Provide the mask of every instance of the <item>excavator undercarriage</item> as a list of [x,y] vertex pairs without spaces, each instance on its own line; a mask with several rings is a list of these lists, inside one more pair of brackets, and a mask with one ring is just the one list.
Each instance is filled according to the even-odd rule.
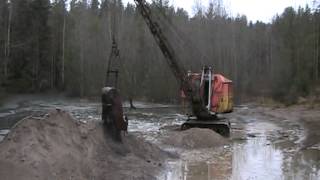
[[231,126],[229,121],[225,118],[221,117],[214,117],[214,119],[210,120],[202,120],[198,118],[194,117],[189,117],[186,122],[181,125],[181,130],[186,130],[192,128],[203,128],[210,129],[222,135],[223,136],[228,137],[230,134],[230,128]]

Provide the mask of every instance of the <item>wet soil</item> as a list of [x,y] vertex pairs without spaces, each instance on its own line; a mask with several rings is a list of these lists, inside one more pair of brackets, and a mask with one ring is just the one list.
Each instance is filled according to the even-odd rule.
[[[200,146],[192,145],[192,149],[181,145],[181,141],[166,144],[166,138],[177,138],[181,134],[178,129],[187,117],[182,114],[183,110],[178,107],[158,104],[144,103],[135,103],[137,110],[124,109],[129,119],[129,134],[149,142],[167,152],[177,154],[180,158],[167,158],[164,163],[153,172],[153,177],[157,179],[186,179],[190,180],[229,179],[239,180],[254,179],[306,179],[315,180],[320,179],[320,108],[311,109],[304,105],[281,108],[274,108],[258,106],[254,104],[250,104],[237,107],[233,113],[225,116],[231,120],[232,130],[231,137],[216,145]],[[0,137],[9,132],[11,126],[23,116],[37,115],[57,108],[65,110],[80,122],[100,121],[100,103],[81,100],[58,98],[48,98],[44,100],[40,97],[26,100],[21,100],[4,107],[0,108]],[[127,108],[130,104],[125,104]],[[207,142],[203,141],[201,145]]]
[[32,179],[98,179],[156,179],[156,175],[159,168],[165,163],[165,159],[178,157],[176,155],[164,151],[150,143],[142,139],[132,135],[123,135],[121,143],[113,141],[100,123],[91,121],[87,123],[82,123],[74,119],[67,113],[61,110],[54,110],[49,113],[41,117],[29,117],[25,118],[12,127],[10,132],[0,144],[0,175],[1,179],[19,180]]

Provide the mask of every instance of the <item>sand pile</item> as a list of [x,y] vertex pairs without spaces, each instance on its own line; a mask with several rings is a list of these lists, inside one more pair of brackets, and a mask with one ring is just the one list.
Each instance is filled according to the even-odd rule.
[[163,161],[171,155],[148,143],[131,135],[127,135],[123,137],[123,144],[116,143],[106,136],[100,123],[90,123],[86,124],[80,123],[72,118],[69,114],[59,111],[55,111],[42,118],[28,118],[21,121],[12,130],[0,145],[0,178],[13,180],[20,179],[75,179],[79,180],[84,179],[155,179],[155,173],[163,163]]
[[168,137],[164,138],[163,143],[172,146],[176,147],[189,149],[206,148],[211,148],[218,147],[224,145],[228,143],[228,140],[223,137],[219,134],[213,131],[214,130],[207,129],[194,128],[184,131],[177,131],[169,132]]

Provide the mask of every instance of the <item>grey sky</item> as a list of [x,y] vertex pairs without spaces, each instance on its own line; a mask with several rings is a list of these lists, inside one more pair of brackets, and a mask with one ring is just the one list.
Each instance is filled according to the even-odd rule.
[[[234,16],[238,14],[245,14],[249,20],[255,21],[258,20],[265,22],[270,22],[276,13],[281,14],[286,7],[291,6],[295,8],[301,6],[305,7],[306,3],[310,5],[308,6],[312,6],[312,0],[224,0],[224,3],[227,7],[228,12]],[[195,0],[170,0],[170,3],[177,7],[181,7],[188,11],[190,15],[193,13],[192,8]],[[203,6],[207,6],[210,0],[202,0]],[[127,4],[127,2],[133,3],[133,0],[123,0],[124,4]]]

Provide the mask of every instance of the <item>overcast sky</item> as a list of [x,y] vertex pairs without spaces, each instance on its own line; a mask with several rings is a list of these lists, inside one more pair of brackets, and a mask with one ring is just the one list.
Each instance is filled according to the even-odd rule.
[[[238,14],[245,14],[249,20],[255,21],[259,20],[265,22],[270,22],[275,14],[281,14],[286,7],[291,6],[295,8],[301,6],[305,7],[306,3],[310,5],[308,6],[312,6],[312,0],[224,0],[224,3],[230,13],[234,16]],[[190,15],[193,14],[192,8],[195,0],[170,0],[170,3],[177,7],[181,7],[188,11]],[[204,6],[208,6],[207,5],[210,0],[202,0]],[[127,2],[133,3],[133,0],[123,0],[124,4],[127,4]]]

